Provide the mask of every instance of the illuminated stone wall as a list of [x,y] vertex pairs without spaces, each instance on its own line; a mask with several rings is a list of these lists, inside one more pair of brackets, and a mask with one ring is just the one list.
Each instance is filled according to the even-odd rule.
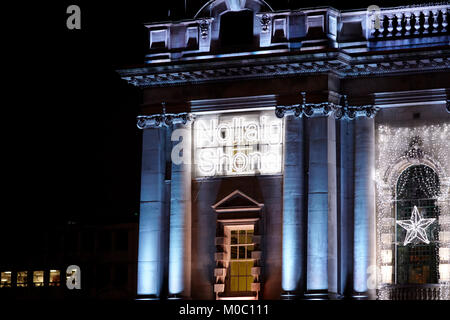
[[215,260],[214,255],[216,251],[215,241],[217,225],[217,214],[210,206],[235,191],[239,190],[259,202],[264,203],[264,207],[260,217],[259,228],[263,238],[262,253],[262,279],[261,289],[264,299],[279,299],[281,293],[282,233],[281,219],[282,215],[282,175],[254,177],[248,176],[236,178],[219,178],[193,181],[192,188],[192,284],[192,299],[216,299],[213,291]]

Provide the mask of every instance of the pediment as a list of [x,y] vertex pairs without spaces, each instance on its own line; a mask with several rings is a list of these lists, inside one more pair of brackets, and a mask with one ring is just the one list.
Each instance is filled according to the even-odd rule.
[[219,213],[225,212],[250,211],[260,211],[264,205],[258,202],[252,198],[242,192],[238,190],[236,190],[212,206],[215,211]]

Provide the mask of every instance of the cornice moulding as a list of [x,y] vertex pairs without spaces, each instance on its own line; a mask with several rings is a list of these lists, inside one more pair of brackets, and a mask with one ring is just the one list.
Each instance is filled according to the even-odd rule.
[[341,56],[328,57],[324,59],[308,61],[294,61],[265,64],[240,63],[239,66],[231,64],[227,66],[210,64],[209,68],[201,69],[185,68],[167,68],[172,71],[157,70],[149,68],[130,70],[118,71],[122,78],[131,84],[142,88],[192,84],[244,79],[254,79],[271,77],[286,77],[298,75],[304,75],[334,73],[341,78],[355,78],[376,75],[412,73],[416,72],[449,70],[450,64],[448,56],[439,54],[438,56],[429,55],[412,57],[408,56],[397,57],[392,60],[388,59],[345,59]]

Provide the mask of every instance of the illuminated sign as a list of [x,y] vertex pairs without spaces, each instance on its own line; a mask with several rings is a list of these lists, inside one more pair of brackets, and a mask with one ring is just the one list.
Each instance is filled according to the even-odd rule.
[[283,122],[275,116],[274,111],[264,111],[241,114],[230,114],[197,116],[194,125],[194,140],[196,172],[196,177],[221,176],[246,175],[269,174],[278,174],[282,172],[283,140]]

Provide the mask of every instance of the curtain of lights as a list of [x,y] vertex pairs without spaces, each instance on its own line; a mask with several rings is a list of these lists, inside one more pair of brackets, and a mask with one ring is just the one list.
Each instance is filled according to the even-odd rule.
[[[398,284],[416,284],[437,283],[437,272],[439,265],[438,249],[439,237],[437,223],[433,223],[426,230],[427,238],[431,242],[427,244],[416,238],[411,244],[404,245],[403,242],[406,236],[406,230],[396,224],[396,238],[394,250],[395,250],[396,264],[395,282]],[[424,218],[438,218],[439,210],[436,201],[439,191],[439,180],[437,175],[430,167],[422,165],[413,165],[402,172],[398,180],[397,187],[397,192],[395,205],[396,209],[396,220],[405,220],[410,219],[411,213],[416,205]]]
[[[387,298],[385,288],[394,285],[420,283],[438,283],[441,287],[441,299],[450,299],[449,291],[450,283],[450,200],[450,124],[445,124],[410,127],[397,127],[379,124],[376,129],[376,171],[377,251],[377,276],[379,299]],[[406,232],[395,222],[410,219],[414,205],[417,206],[423,218],[433,218],[437,219],[426,230],[430,245],[414,241],[405,247],[403,242]],[[425,275],[409,270],[424,265],[429,265],[429,273]],[[400,246],[404,249],[396,251]]]

